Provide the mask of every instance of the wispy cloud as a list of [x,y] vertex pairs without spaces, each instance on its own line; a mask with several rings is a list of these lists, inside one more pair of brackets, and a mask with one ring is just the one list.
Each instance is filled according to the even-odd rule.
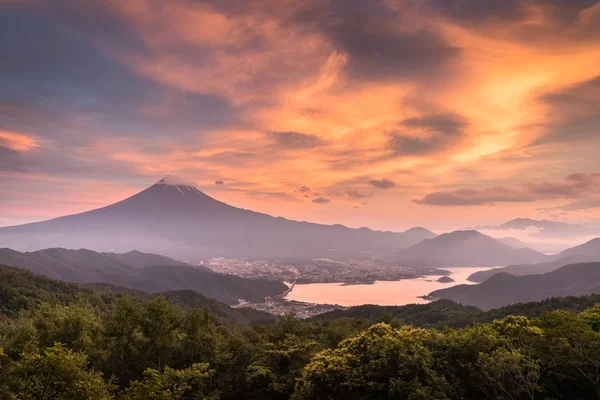
[[491,205],[504,202],[531,202],[541,200],[572,199],[585,199],[572,204],[561,209],[581,209],[586,205],[593,205],[597,200],[591,201],[585,198],[592,196],[600,196],[600,173],[580,173],[567,176],[563,181],[536,183],[526,183],[519,187],[493,187],[482,189],[460,189],[452,191],[430,193],[421,199],[413,200],[419,204],[437,206],[458,206]]
[[266,134],[278,147],[285,149],[309,149],[317,147],[322,144],[321,140],[316,136],[304,133],[294,132],[279,132],[271,131]]
[[374,179],[369,181],[369,184],[375,187],[383,189],[388,189],[393,187],[396,186],[395,182],[385,178],[381,179]]
[[313,203],[321,204],[325,204],[330,202],[331,200],[328,198],[320,196],[312,200]]

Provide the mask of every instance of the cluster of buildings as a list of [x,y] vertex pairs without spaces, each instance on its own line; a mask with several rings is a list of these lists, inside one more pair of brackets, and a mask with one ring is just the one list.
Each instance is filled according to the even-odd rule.
[[265,298],[265,302],[252,304],[243,302],[237,307],[250,307],[277,315],[293,314],[300,318],[308,318],[322,313],[345,308],[339,305],[311,303],[286,300],[286,295],[297,284],[342,282],[346,284],[368,284],[378,280],[394,281],[404,279],[411,279],[426,275],[439,275],[444,272],[435,269],[419,270],[371,260],[352,260],[348,261],[327,259],[316,259],[305,263],[293,265],[288,263],[266,260],[253,260],[234,258],[214,258],[200,264],[222,274],[229,274],[247,278],[258,278],[276,280],[285,282],[291,287],[287,292],[279,296]]
[[326,283],[341,282],[349,284],[362,283],[371,283],[377,280],[391,281],[415,278],[426,275],[440,275],[441,271],[434,269],[427,270],[404,267],[388,263],[371,260],[347,260],[317,259],[304,263],[296,265],[267,260],[252,260],[232,258],[214,258],[202,263],[202,265],[220,273],[240,276],[246,278],[259,278],[276,280],[286,282],[295,282],[299,284],[308,283]]
[[343,307],[339,305],[323,304],[311,303],[287,300],[281,297],[275,298],[267,298],[264,303],[256,304],[247,304],[246,306],[271,313],[271,314],[280,315],[292,314],[299,318],[304,319],[320,314],[339,309],[345,309],[348,307]]

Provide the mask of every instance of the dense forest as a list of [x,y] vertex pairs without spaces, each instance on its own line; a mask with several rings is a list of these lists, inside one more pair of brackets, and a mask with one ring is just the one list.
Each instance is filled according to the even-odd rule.
[[84,286],[56,281],[14,268],[0,266],[0,399],[357,399],[600,399],[600,308],[598,296],[564,298],[517,305],[485,312],[448,301],[416,306],[396,307],[363,306],[302,321],[292,314],[276,319],[259,312],[246,314],[188,291],[154,295],[103,285]]

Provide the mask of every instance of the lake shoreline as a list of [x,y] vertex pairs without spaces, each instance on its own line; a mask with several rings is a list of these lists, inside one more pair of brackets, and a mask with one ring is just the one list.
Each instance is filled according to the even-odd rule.
[[[436,290],[462,284],[474,284],[466,280],[468,276],[475,272],[489,269],[493,267],[454,267],[441,270],[439,275],[429,275],[392,281],[384,280],[377,280],[366,282],[356,282],[296,283],[295,287],[288,291],[283,299],[290,301],[295,301],[318,304],[336,304],[347,307],[369,304],[385,306],[400,306],[410,304],[424,304],[430,302],[427,298],[428,294]],[[439,281],[443,276],[450,277],[455,281],[451,282]]]

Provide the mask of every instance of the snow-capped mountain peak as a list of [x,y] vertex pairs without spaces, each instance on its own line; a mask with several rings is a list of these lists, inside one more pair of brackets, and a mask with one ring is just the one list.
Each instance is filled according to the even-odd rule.
[[189,187],[195,187],[195,183],[194,182],[186,181],[175,175],[167,175],[157,182],[156,183],[156,184],[161,185],[178,186]]

